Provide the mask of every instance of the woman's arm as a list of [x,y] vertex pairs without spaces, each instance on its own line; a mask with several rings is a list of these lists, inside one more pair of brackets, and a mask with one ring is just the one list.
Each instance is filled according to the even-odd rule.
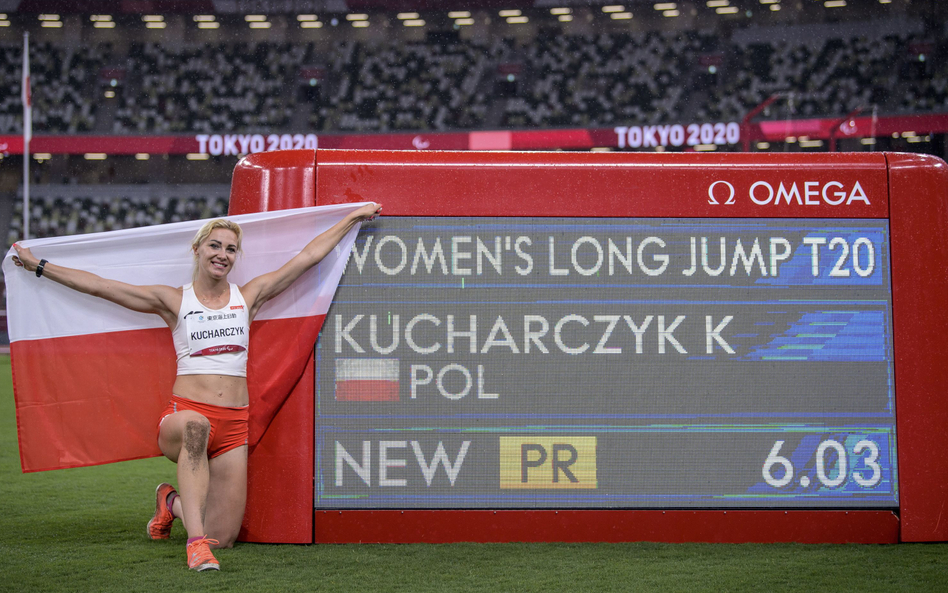
[[373,203],[362,207],[347,216],[331,228],[316,237],[298,254],[276,271],[264,274],[253,279],[241,288],[242,295],[248,304],[251,320],[263,304],[281,293],[300,277],[305,272],[317,264],[336,247],[354,225],[361,221],[373,218],[381,212],[381,205]]
[[[74,290],[107,300],[134,311],[157,314],[172,328],[176,323],[181,301],[180,290],[164,285],[138,286],[104,278],[89,272],[73,269],[47,262],[42,270],[42,278],[54,281]],[[29,272],[35,272],[41,261],[28,249],[15,244],[13,246],[17,253],[13,258],[15,265],[23,268]]]

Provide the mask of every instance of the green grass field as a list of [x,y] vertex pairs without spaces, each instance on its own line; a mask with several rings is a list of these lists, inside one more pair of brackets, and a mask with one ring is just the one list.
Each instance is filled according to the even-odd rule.
[[191,573],[184,562],[185,533],[178,524],[169,541],[153,542],[146,536],[145,525],[153,510],[153,494],[156,483],[173,479],[174,465],[161,458],[98,467],[29,474],[20,473],[9,357],[0,355],[0,590],[21,591],[369,591],[376,593],[403,591],[730,591],[948,591],[948,544],[857,545],[591,544],[317,545],[312,546],[244,544],[218,552],[222,572]]

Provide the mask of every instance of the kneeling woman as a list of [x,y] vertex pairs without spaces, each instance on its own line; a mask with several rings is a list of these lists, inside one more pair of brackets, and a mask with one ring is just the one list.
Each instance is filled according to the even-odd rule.
[[158,444],[164,456],[177,463],[178,490],[166,483],[157,487],[155,516],[147,523],[151,539],[168,539],[174,518],[181,518],[188,533],[187,558],[191,570],[220,570],[211,548],[231,547],[238,534],[244,514],[247,487],[248,393],[246,374],[250,324],[263,304],[281,293],[309,269],[321,261],[357,222],[374,217],[382,208],[376,203],[360,208],[319,236],[279,269],[257,277],[240,287],[227,281],[241,247],[242,230],[236,223],[221,219],[209,221],[198,232],[192,243],[195,265],[192,283],[178,288],[163,285],[139,286],[106,279],[88,272],[67,268],[36,258],[29,249],[15,245],[15,264],[80,292],[100,297],[132,310],[159,315],[171,329],[177,354],[177,372],[172,398],[158,423]]

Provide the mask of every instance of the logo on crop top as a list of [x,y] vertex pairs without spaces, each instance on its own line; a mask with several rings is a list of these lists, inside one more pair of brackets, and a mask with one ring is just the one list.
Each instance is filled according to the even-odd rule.
[[232,310],[243,310],[245,306],[241,305],[236,305],[229,308]]
[[[221,320],[234,319],[237,317],[237,313],[223,313],[219,314],[215,314],[206,316],[207,321],[216,321]],[[200,317],[199,320],[203,320]]]
[[187,319],[189,316],[194,315],[200,315],[204,313],[204,311],[191,311],[184,315],[184,319]]
[[221,345],[207,348],[190,354],[191,357],[195,357],[240,352],[245,350],[244,346],[236,345]]

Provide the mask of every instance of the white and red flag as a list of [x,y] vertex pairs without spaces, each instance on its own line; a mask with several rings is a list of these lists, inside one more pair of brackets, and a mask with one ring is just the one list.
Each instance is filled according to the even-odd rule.
[[[22,470],[28,472],[99,464],[159,455],[156,432],[159,415],[170,398],[177,365],[170,331],[157,315],[137,313],[98,298],[79,293],[14,266],[11,247],[2,264],[7,290],[7,314]],[[251,446],[257,442],[303,373],[359,229],[357,224],[327,257],[259,311],[251,327],[248,379],[251,403]],[[191,280],[193,258],[189,243],[204,221],[199,220],[108,232],[23,241],[40,258],[128,283],[182,286]],[[347,204],[230,216],[244,228],[243,252],[228,279],[240,285],[263,273],[275,270],[295,255],[312,239],[364,204]]]
[[399,401],[399,359],[336,359],[335,364],[335,401]]

